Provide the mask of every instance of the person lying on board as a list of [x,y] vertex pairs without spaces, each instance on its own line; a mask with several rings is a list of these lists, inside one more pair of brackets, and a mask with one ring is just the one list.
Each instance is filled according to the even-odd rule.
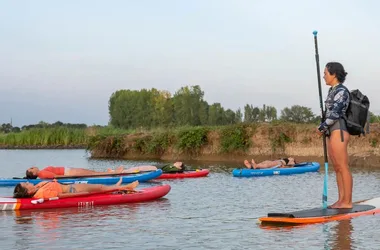
[[[190,171],[195,170],[188,166],[184,166],[186,165],[182,163],[184,162],[176,162],[172,164],[167,164],[153,165],[139,166],[130,168],[122,171],[122,173],[134,173],[139,172],[154,171],[158,169],[160,169],[165,173],[181,173],[185,171]],[[106,171],[114,171],[110,169],[109,169]]]
[[277,160],[268,160],[258,163],[256,163],[252,158],[251,163],[246,160],[244,160],[244,164],[247,168],[252,169],[262,169],[276,167],[280,168],[289,167],[293,167],[296,163],[295,159],[291,157],[287,157],[289,158],[284,158]]
[[122,177],[115,185],[88,184],[61,184],[54,180],[49,182],[45,181],[34,185],[32,183],[26,182],[21,183],[17,184],[14,190],[13,197],[16,198],[38,198],[47,199],[57,197],[62,198],[73,197],[92,193],[101,192],[114,191],[118,190],[123,191],[133,191],[138,186],[139,182],[137,181],[122,186]]
[[[60,167],[49,166],[45,168],[40,170],[38,167],[32,167],[26,170],[26,178],[29,179],[36,179],[37,177],[41,179],[52,179],[61,176],[71,176],[96,175],[104,175],[110,173],[110,171],[106,172],[100,172],[92,170],[82,168],[78,168]],[[121,173],[123,170],[122,166],[113,171],[112,173]]]

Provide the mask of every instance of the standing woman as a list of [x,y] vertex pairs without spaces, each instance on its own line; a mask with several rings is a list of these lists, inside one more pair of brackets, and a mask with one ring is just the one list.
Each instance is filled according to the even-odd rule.
[[332,162],[335,170],[339,196],[338,201],[328,207],[331,208],[352,208],[352,189],[353,183],[352,176],[349,170],[348,163],[348,153],[347,149],[350,136],[347,130],[346,123],[342,116],[345,114],[350,102],[350,94],[347,88],[343,84],[347,75],[342,64],[335,62],[328,62],[324,70],[324,80],[330,87],[325,103],[326,107],[325,119],[317,129],[317,133],[320,135],[326,134],[327,138],[328,155]]

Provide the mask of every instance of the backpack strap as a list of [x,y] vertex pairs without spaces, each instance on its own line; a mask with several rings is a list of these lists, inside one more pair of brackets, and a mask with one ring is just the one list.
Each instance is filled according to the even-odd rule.
[[344,142],[344,137],[342,127],[343,124],[341,123],[343,122],[341,118],[339,118],[338,123],[339,121],[340,128],[341,142]]
[[[341,138],[341,142],[344,142],[344,137],[342,127],[343,126],[342,121],[343,123],[342,118],[347,122],[347,118],[345,113],[343,113],[341,117],[340,117],[338,121],[340,126],[340,132]],[[350,97],[350,92],[347,87],[342,84],[340,84],[343,89],[345,89],[349,94],[349,99]],[[351,101],[350,99],[349,101]]]
[[369,134],[369,130],[370,120],[370,114],[369,109],[367,115],[366,130],[366,134]]

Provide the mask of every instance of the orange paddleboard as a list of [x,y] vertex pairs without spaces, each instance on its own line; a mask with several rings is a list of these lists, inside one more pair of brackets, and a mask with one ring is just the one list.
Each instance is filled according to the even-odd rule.
[[303,224],[322,223],[332,221],[342,220],[360,216],[365,215],[373,215],[380,212],[380,197],[376,198],[370,199],[354,203],[354,204],[352,209],[329,209],[317,208],[305,210],[296,211],[287,213],[269,213],[267,217],[258,218],[262,225],[269,225],[267,224],[276,225]]

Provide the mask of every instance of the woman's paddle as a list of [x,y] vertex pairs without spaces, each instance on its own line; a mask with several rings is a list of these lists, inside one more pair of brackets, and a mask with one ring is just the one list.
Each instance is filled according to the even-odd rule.
[[[325,114],[323,108],[322,92],[321,85],[320,73],[319,58],[318,50],[317,35],[318,31],[314,31],[313,33],[314,37],[315,49],[315,53],[317,72],[318,82],[319,94],[321,113],[321,122],[325,121],[324,120]],[[324,154],[325,172],[323,190],[322,200],[323,208],[325,209],[327,208],[328,180],[328,164],[327,151],[326,140],[326,136],[327,135],[323,134],[323,144]]]

